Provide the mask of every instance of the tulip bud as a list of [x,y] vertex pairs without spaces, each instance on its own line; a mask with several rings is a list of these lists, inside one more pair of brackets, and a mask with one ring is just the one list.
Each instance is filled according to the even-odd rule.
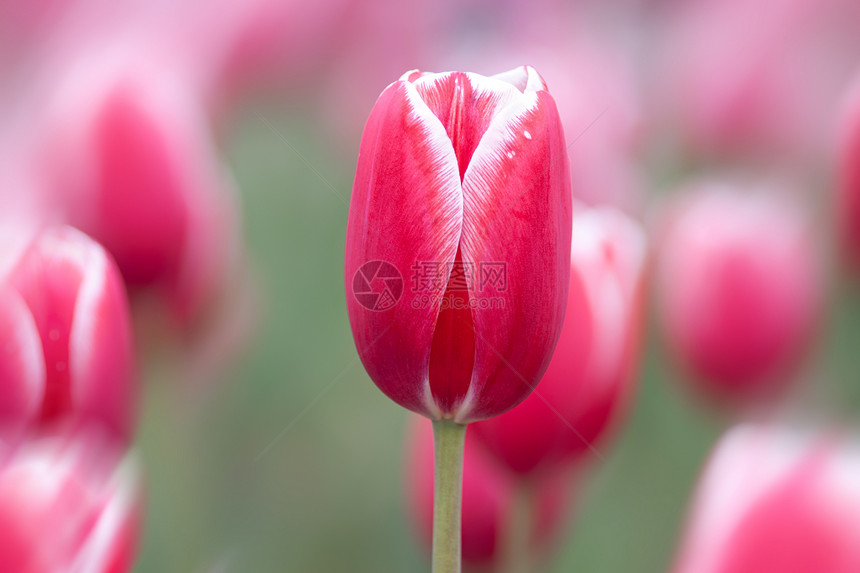
[[841,225],[842,246],[847,260],[856,270],[860,268],[860,79],[857,80],[846,100],[846,110],[843,117],[842,136],[840,151],[840,179],[838,199],[838,214]]
[[832,435],[807,435],[777,427],[743,425],[730,430],[720,441],[712,454],[699,483],[674,573],[759,573],[763,571],[778,571],[782,573],[848,573],[860,570],[860,452],[855,442]]
[[348,311],[355,343],[364,366],[378,387],[396,403],[428,417],[464,423],[497,415],[518,403],[530,392],[546,368],[560,330],[568,291],[571,208],[569,175],[563,133],[555,104],[539,75],[528,66],[492,78],[460,72],[435,74],[407,73],[381,93],[363,134],[352,197],[346,239],[345,275]]
[[671,216],[660,245],[657,285],[661,319],[668,343],[680,360],[708,392],[721,398],[752,399],[782,388],[810,342],[821,311],[822,286],[815,243],[806,218],[797,205],[773,192],[745,195],[731,185],[712,182],[696,185],[680,202]]
[[[469,430],[466,440],[463,475],[462,540],[462,556],[464,564],[471,569],[489,572],[498,570],[503,555],[512,512],[516,486],[521,485],[513,475],[501,470]],[[415,416],[406,441],[407,476],[407,502],[421,540],[430,548],[433,514],[434,456],[432,427],[429,421]],[[546,554],[564,526],[571,508],[572,494],[569,471],[543,476],[534,486],[536,497],[531,518],[530,549],[536,555]]]
[[611,208],[598,208],[581,212],[573,218],[571,277],[566,315],[556,350],[538,389],[519,405],[501,416],[474,424],[470,432],[508,469],[521,475],[546,470],[577,459],[594,447],[628,403],[633,390],[634,374],[640,348],[640,332],[643,324],[641,292],[646,251],[645,236],[638,224]]
[[642,324],[642,286],[646,249],[644,233],[636,223],[613,209],[599,208],[586,211],[574,217],[570,291],[564,323],[558,345],[539,389],[518,406],[499,417],[475,424],[473,433],[503,465],[515,472],[524,474],[545,469],[549,465],[575,460],[594,446],[629,402],[640,347],[639,342]]
[[230,185],[216,159],[209,134],[197,102],[180,81],[139,58],[122,56],[113,59],[90,57],[70,66],[69,77],[61,84],[44,130],[40,169],[47,174],[44,185],[52,203],[59,208],[62,219],[93,237],[112,254],[131,293],[151,288],[168,302],[169,309],[180,324],[194,317],[214,297],[235,247],[231,200],[227,191]]
[[0,560],[0,571],[7,573],[53,573],[61,571],[72,573],[123,573],[131,570],[136,549],[140,515],[140,496],[136,465],[132,458],[120,459],[105,444],[86,436],[72,436],[28,443],[0,463]]
[[0,394],[0,424],[33,425],[37,428],[61,425],[100,424],[125,440],[132,432],[134,404],[134,373],[129,308],[120,276],[112,260],[100,246],[77,230],[63,226],[41,232],[22,250],[0,283],[0,344],[4,358],[0,363],[2,390]]

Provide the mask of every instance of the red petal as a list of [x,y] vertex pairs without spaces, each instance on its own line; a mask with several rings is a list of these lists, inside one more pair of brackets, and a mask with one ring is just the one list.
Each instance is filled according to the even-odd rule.
[[[420,289],[412,280],[417,262],[435,262],[444,265],[454,260],[461,231],[462,197],[456,157],[442,125],[423,102],[412,84],[400,80],[387,88],[379,98],[368,121],[362,140],[351,202],[346,241],[345,272],[348,311],[355,341],[361,359],[370,376],[383,392],[403,406],[434,418],[440,415],[431,398],[428,382],[428,371],[433,334],[439,308],[425,297],[440,296],[445,291]],[[395,268],[402,281],[398,292],[395,276],[375,276],[389,267],[373,261],[383,261]],[[395,303],[392,307],[373,298],[380,293],[390,293]],[[444,272],[442,284],[447,284],[448,273]],[[377,279],[377,285],[365,284]]]
[[476,150],[463,180],[464,212],[462,246],[463,258],[480,267],[486,263],[504,264],[506,272],[505,289],[486,286],[472,296],[488,300],[489,309],[478,309],[473,312],[476,340],[476,357],[472,388],[456,419],[463,422],[497,415],[514,406],[531,392],[546,368],[560,332],[568,291],[570,259],[571,193],[565,141],[555,103],[546,91],[526,91],[493,119]]

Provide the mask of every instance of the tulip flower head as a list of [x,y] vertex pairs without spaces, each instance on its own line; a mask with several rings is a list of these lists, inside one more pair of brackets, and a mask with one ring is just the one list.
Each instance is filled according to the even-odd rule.
[[642,326],[642,289],[646,252],[645,234],[637,223],[612,208],[597,208],[579,212],[573,219],[573,241],[570,288],[566,313],[558,345],[538,389],[512,410],[494,418],[474,424],[470,431],[503,466],[518,474],[526,475],[556,468],[589,454],[629,402],[639,350],[640,331]]
[[809,226],[803,213],[789,198],[775,192],[745,195],[731,185],[718,183],[698,184],[681,200],[672,214],[660,246],[657,283],[660,313],[669,346],[707,393],[726,399],[751,400],[784,388],[811,340],[821,310],[822,286],[816,249]]
[[44,128],[43,145],[38,159],[46,175],[44,184],[47,198],[62,220],[84,231],[102,244],[114,258],[131,293],[146,289],[158,292],[179,324],[193,318],[214,297],[235,247],[230,183],[217,162],[205,120],[192,92],[176,78],[148,62],[128,56],[105,58],[91,56],[69,66],[68,77],[60,84]]
[[0,277],[0,340],[3,356],[0,366],[0,426],[47,428],[59,424],[84,425],[95,424],[108,429],[121,439],[128,439],[134,423],[134,371],[129,308],[120,274],[109,255],[90,238],[68,226],[44,230],[25,243],[4,277]]
[[[475,571],[488,572],[498,570],[504,549],[505,537],[509,528],[517,478],[499,467],[470,430],[466,437],[463,477],[462,552],[464,565]],[[407,502],[421,539],[429,546],[431,536],[433,515],[433,435],[430,421],[415,416],[407,435]],[[570,472],[559,472],[542,477],[535,489],[536,497],[531,518],[530,547],[535,554],[545,554],[563,529],[572,505],[573,489],[570,482]]]
[[0,462],[0,548],[0,572],[5,573],[124,573],[131,570],[136,549],[140,515],[140,495],[136,464],[131,457],[119,458],[104,444],[88,435],[36,440],[14,451],[10,457]]
[[701,477],[674,573],[758,573],[764,571],[783,573],[848,573],[860,570],[860,450],[857,443],[844,437],[805,434],[778,427],[743,425],[729,431],[717,445]]
[[568,292],[571,212],[570,184],[563,132],[554,101],[540,76],[529,66],[491,77],[456,72],[435,74],[410,72],[384,90],[372,111],[361,142],[347,230],[345,266],[347,305],[355,343],[364,366],[378,387],[398,404],[434,419],[448,419],[464,423],[497,415],[523,400],[541,377],[558,338]]

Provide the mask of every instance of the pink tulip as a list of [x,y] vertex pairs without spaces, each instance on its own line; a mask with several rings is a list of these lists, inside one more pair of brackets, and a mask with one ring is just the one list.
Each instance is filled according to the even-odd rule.
[[655,85],[661,104],[682,136],[685,147],[707,155],[768,158],[785,164],[787,157],[805,162],[821,157],[828,135],[829,113],[852,65],[856,64],[856,32],[850,24],[856,21],[857,13],[845,0],[764,0],[752,3],[741,0],[704,0],[700,2],[679,3],[661,34],[665,41],[661,47],[661,66]]
[[365,368],[379,388],[398,404],[429,417],[464,423],[496,415],[514,406],[530,392],[546,368],[560,330],[568,291],[571,201],[564,137],[554,102],[539,75],[528,66],[498,76],[484,77],[469,73],[407,74],[383,91],[367,122],[360,150],[347,229],[345,271],[348,311],[355,342]]
[[783,388],[809,345],[822,309],[822,288],[818,256],[811,229],[804,214],[790,198],[778,196],[776,189],[746,194],[730,184],[703,182],[694,185],[676,206],[661,241],[657,282],[661,320],[670,348],[708,392],[721,398],[746,399],[758,398]]
[[626,407],[633,392],[633,385],[640,346],[640,332],[643,325],[641,296],[646,249],[644,233],[636,223],[613,209],[601,208],[581,212],[574,217],[570,289],[564,323],[556,350],[538,389],[519,405],[501,416],[474,424],[471,432],[503,466],[518,474],[528,474],[555,469],[588,454],[604,436]]
[[842,247],[848,261],[855,269],[860,269],[860,78],[853,86],[846,99],[846,110],[843,116],[842,137],[840,152],[840,179],[837,206],[841,227]]
[[852,573],[860,570],[860,452],[855,441],[832,435],[809,435],[779,427],[745,425],[734,428],[722,438],[708,462],[699,484],[674,573],[759,573],[765,571],[776,573]]
[[45,429],[61,425],[95,424],[104,426],[122,439],[129,439],[134,423],[134,371],[129,308],[119,273],[110,257],[98,244],[73,228],[63,227],[42,231],[17,253],[4,278],[0,278],[0,344],[4,358],[0,363],[0,418],[0,427]]
[[[462,555],[464,564],[475,571],[489,572],[497,570],[503,555],[517,482],[515,478],[495,465],[492,458],[469,430],[466,440],[463,476]],[[412,422],[407,441],[407,502],[421,540],[430,548],[433,513],[433,436],[431,422],[416,416]],[[570,509],[572,494],[569,471],[543,477],[536,485],[537,498],[531,519],[532,527],[530,545],[534,554],[546,554],[563,528]]]
[[119,55],[84,55],[69,65],[66,80],[61,82],[42,131],[42,151],[36,156],[50,204],[57,208],[59,217],[94,237],[113,255],[132,294],[148,288],[163,298],[179,323],[192,319],[210,303],[221,285],[234,254],[236,236],[229,180],[219,166],[199,103],[180,80],[133,50],[129,55],[118,46]]
[[131,458],[119,459],[107,445],[89,436],[76,435],[71,438],[65,437],[28,443],[0,462],[0,552],[0,573],[123,573],[131,570],[136,549],[141,509],[136,465]]
[[[310,77],[318,77],[322,65],[341,42],[341,37],[349,28],[345,17],[352,2],[345,0],[322,0],[315,2],[304,2],[300,0],[253,0],[246,2],[217,0],[213,2],[192,1],[178,7],[170,5],[171,10],[181,24],[176,30],[181,47],[194,54],[194,64],[203,68],[205,88],[214,98],[216,106],[236,102],[231,101],[261,87],[300,87]],[[202,24],[195,26],[188,27],[193,22]]]

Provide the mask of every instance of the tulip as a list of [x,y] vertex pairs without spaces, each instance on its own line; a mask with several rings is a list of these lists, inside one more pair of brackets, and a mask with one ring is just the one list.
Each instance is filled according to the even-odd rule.
[[0,397],[0,426],[20,428],[48,429],[58,426],[98,425],[107,429],[121,440],[127,440],[132,432],[134,417],[134,370],[129,307],[119,272],[108,254],[90,238],[68,226],[41,231],[19,251],[4,278],[0,278],[0,344],[5,358],[0,363],[0,384],[4,385]]
[[345,273],[348,313],[357,350],[367,372],[380,389],[397,403],[436,421],[436,514],[434,521],[434,571],[458,571],[462,450],[466,423],[502,413],[526,397],[543,374],[559,335],[568,290],[571,211],[569,173],[563,133],[556,107],[541,77],[528,66],[493,77],[458,72],[431,74],[410,71],[383,91],[369,117],[360,147],[346,237]]
[[857,80],[848,94],[845,104],[846,109],[843,116],[842,135],[840,150],[840,178],[838,198],[838,215],[840,220],[842,245],[845,257],[855,269],[860,269],[860,80]]
[[[534,69],[526,67],[490,79],[469,73],[423,74],[411,71],[383,91],[367,123],[361,145],[347,228],[345,274],[348,293],[347,305],[355,343],[365,368],[379,388],[398,404],[434,419],[451,419],[462,423],[498,415],[526,397],[545,369],[559,333],[568,286],[571,205],[564,140],[554,102]],[[391,283],[383,292],[402,297],[388,308],[368,309],[361,288],[365,280]],[[478,310],[482,297],[491,297],[495,308]],[[387,263],[373,268],[374,260]]]
[[87,434],[30,442],[15,451],[0,463],[0,539],[0,573],[123,573],[131,570],[137,543],[141,506],[136,463],[132,457],[120,458],[105,444]]
[[537,390],[516,407],[500,416],[473,424],[471,432],[502,466],[526,479],[534,475],[552,471],[590,454],[625,409],[632,394],[643,323],[642,287],[646,248],[644,233],[637,223],[612,208],[597,208],[579,212],[573,219],[571,273],[567,310],[557,348]]
[[847,573],[860,570],[860,457],[857,442],[844,436],[812,434],[772,426],[742,425],[731,429],[718,443],[700,479],[674,571],[678,573],[758,573],[764,571],[779,573]]
[[682,136],[685,147],[711,156],[756,157],[786,163],[786,156],[808,165],[811,159],[820,159],[829,133],[830,111],[851,67],[856,64],[856,35],[850,26],[841,26],[839,21],[856,22],[856,10],[842,0],[765,0],[753,3],[736,0],[705,0],[692,3],[679,3],[661,36],[666,39],[660,50],[661,69],[659,90],[667,112]]
[[60,83],[41,132],[42,144],[34,160],[45,175],[43,186],[49,202],[60,212],[56,216],[98,240],[114,257],[132,296],[144,290],[157,293],[177,324],[183,325],[194,318],[215,299],[236,249],[230,184],[217,161],[206,123],[194,94],[178,78],[140,55],[119,50],[115,57],[86,54],[68,64],[67,77]]
[[775,189],[745,195],[731,184],[709,182],[696,184],[677,204],[661,240],[657,284],[661,320],[670,348],[705,391],[715,397],[740,401],[754,401],[783,389],[812,339],[822,308],[822,280],[812,232],[803,213],[788,197],[781,197]]
[[[470,570],[485,572],[499,571],[505,556],[506,537],[512,519],[524,520],[530,525],[528,549],[532,554],[544,556],[551,550],[565,524],[572,501],[569,471],[542,477],[535,489],[534,505],[524,508],[531,515],[516,515],[518,478],[500,469],[470,429],[466,439],[463,476],[462,552],[464,565]],[[407,471],[407,504],[421,541],[429,548],[433,522],[433,441],[431,423],[417,415],[411,422],[406,443]]]

